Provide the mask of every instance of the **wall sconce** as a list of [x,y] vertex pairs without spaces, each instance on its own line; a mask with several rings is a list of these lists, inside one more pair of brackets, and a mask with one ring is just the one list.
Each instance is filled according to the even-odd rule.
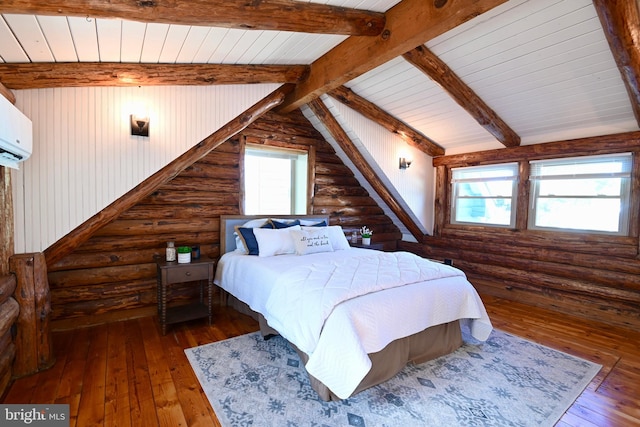
[[405,169],[409,168],[412,162],[411,159],[408,159],[404,157],[400,157],[399,160],[399,169]]
[[131,135],[149,137],[149,117],[145,117],[134,115],[130,115],[131,127]]

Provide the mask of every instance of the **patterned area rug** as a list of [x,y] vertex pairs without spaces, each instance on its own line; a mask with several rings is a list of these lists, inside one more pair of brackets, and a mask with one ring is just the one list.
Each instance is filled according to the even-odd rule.
[[599,371],[601,366],[494,329],[486,343],[478,343],[464,333],[465,344],[454,353],[420,365],[409,364],[398,375],[386,382],[340,402],[322,402],[311,387],[299,357],[283,338],[277,337],[264,341],[258,332],[184,350],[222,426],[381,426],[553,426]]

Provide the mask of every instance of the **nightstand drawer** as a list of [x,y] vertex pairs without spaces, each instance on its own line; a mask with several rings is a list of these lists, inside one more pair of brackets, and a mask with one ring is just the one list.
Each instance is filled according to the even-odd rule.
[[209,264],[196,264],[190,265],[184,264],[177,268],[171,268],[167,270],[167,283],[179,283],[192,281],[205,280],[209,279]]

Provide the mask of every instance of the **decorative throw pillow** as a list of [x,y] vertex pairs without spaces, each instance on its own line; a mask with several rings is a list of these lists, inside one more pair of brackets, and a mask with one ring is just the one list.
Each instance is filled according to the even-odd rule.
[[310,220],[306,220],[302,219],[300,220],[300,224],[301,226],[318,227],[326,227],[327,225],[326,221],[322,220],[324,221],[317,222]]
[[[257,227],[266,228],[273,228],[272,224],[269,222],[268,218],[261,218],[248,221],[241,226],[234,226],[235,232],[236,250],[240,251],[246,254],[250,253],[249,252],[245,243],[244,242],[244,238],[237,228],[241,228],[252,229]],[[250,230],[245,232],[251,242],[255,241],[255,238]],[[256,253],[251,255],[257,255],[257,243],[254,244]]]
[[349,249],[350,247],[349,243],[347,239],[341,226],[337,226],[319,227],[302,227],[303,230],[326,229],[329,235],[333,251]]
[[295,246],[295,253],[298,255],[303,255],[322,252],[333,252],[333,247],[330,239],[328,227],[305,227],[305,230],[293,230],[291,233]]
[[245,253],[249,255],[258,255],[259,253],[258,243],[256,239],[252,228],[247,228],[236,226],[235,229],[245,249]]
[[259,257],[266,257],[285,254],[291,254],[295,253],[295,247],[291,233],[294,231],[300,231],[300,225],[296,225],[281,229],[273,229],[259,228],[253,229],[259,248]]
[[297,220],[289,221],[282,221],[275,219],[271,219],[269,220],[273,227],[271,228],[279,229],[288,228],[293,226],[300,225],[300,221],[296,219]]

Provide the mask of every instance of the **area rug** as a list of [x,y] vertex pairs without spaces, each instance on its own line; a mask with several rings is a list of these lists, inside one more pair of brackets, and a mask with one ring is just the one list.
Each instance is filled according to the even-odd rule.
[[429,426],[553,426],[595,376],[602,366],[494,329],[487,342],[479,343],[463,332],[465,344],[453,353],[419,365],[410,364],[392,379],[340,402],[323,402],[311,387],[304,367],[297,354],[284,339],[277,337],[265,341],[258,332],[184,350],[222,426],[360,426],[364,427]]

